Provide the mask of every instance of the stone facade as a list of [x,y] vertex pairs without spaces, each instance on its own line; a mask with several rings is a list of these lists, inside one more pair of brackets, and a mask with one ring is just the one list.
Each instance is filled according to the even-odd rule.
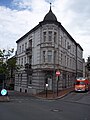
[[[82,76],[83,74],[83,61],[82,57],[83,51],[82,47],[77,43],[76,42],[65,29],[61,24],[62,23],[58,22],[56,16],[55,16],[50,7],[50,11],[48,12],[44,18],[45,19],[41,22],[35,27],[23,36],[18,40],[16,41],[17,45],[17,56],[16,54],[17,60],[17,65],[20,65],[20,68],[17,73],[16,71],[15,78],[15,90],[22,92],[28,92],[32,94],[36,94],[37,93],[45,90],[46,88],[46,84],[48,84],[48,90],[52,90],[56,91],[57,87],[57,82],[56,71],[58,70],[60,71],[60,75],[58,79],[59,79],[58,84],[58,88],[59,90],[67,88],[72,87],[76,76]],[[52,16],[52,19],[50,19],[51,17],[49,16]]]

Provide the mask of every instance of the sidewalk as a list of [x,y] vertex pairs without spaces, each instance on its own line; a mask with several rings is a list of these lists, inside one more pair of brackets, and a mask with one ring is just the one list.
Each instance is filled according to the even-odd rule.
[[40,93],[36,95],[36,97],[44,99],[58,99],[63,97],[73,91],[74,91],[74,90],[73,86],[72,88],[67,88],[63,90],[59,90],[57,95],[57,92],[45,91]]
[[9,102],[10,100],[8,96],[0,96],[0,102]]
[[[32,96],[40,99],[53,100],[61,98],[73,91],[74,91],[74,87],[70,88],[66,88],[63,90],[58,91],[58,95],[57,96],[57,92],[47,91],[47,94],[46,91],[36,94],[35,95],[27,93],[15,91],[10,91],[12,90],[8,91],[9,96],[13,96],[13,94],[17,96],[17,95],[22,96]],[[5,96],[5,98],[1,96],[0,101],[10,101],[9,97],[6,98]]]

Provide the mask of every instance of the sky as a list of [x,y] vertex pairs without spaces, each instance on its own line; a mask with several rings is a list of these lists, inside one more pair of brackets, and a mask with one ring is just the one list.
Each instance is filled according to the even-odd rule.
[[16,42],[19,38],[25,34],[37,25],[41,21],[43,21],[44,17],[48,12],[50,8],[50,1],[52,4],[52,10],[55,15],[56,15],[57,19],[62,25],[69,33],[74,39],[76,42],[80,44],[84,51],[83,52],[83,59],[84,57],[86,61],[89,55],[90,57],[90,0],[0,0],[0,49],[6,49],[6,50],[14,48],[16,51],[17,46]]

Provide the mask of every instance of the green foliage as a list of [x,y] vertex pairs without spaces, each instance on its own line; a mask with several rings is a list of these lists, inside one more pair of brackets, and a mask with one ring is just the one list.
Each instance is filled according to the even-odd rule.
[[0,63],[0,73],[1,73],[4,74],[2,73],[7,73],[7,67],[6,63]]
[[16,58],[13,57],[7,61],[8,69],[14,68],[12,69],[16,68]]
[[10,70],[11,72],[14,68],[15,70],[16,65],[16,61],[15,57],[13,57],[9,59],[9,58],[12,54],[14,51],[14,49],[10,50],[7,51],[5,50],[0,50],[0,74],[5,74],[7,77],[10,73]]
[[4,57],[3,56],[3,51],[0,50],[0,58]]

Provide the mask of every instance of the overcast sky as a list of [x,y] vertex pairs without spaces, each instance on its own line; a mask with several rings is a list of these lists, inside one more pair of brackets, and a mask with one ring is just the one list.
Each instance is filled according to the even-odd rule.
[[90,57],[90,0],[0,0],[0,49],[8,49],[15,48],[16,50],[16,41],[22,36],[34,27],[41,21],[42,21],[45,15],[46,15],[50,8],[50,1],[52,4],[52,10],[53,12],[56,16],[58,21],[59,21],[75,40],[76,42],[80,44],[84,51],[83,54],[83,56],[86,60],[89,55]]

